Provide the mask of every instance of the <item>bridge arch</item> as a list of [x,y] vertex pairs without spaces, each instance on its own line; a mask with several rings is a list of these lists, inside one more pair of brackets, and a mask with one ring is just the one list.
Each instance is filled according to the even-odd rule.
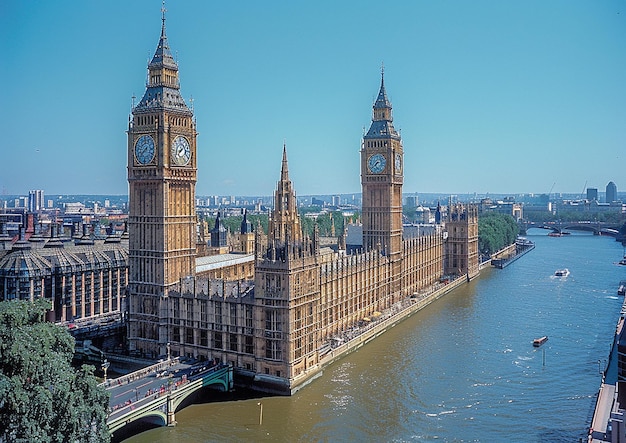
[[214,385],[217,385],[217,390],[224,392],[228,391],[229,387],[228,381],[221,378],[214,378],[216,379],[203,380],[203,385],[195,389],[191,389],[186,392],[182,395],[176,396],[172,403],[173,408],[174,412],[178,412],[180,405],[187,399],[192,395],[196,395],[199,391]]
[[110,428],[111,435],[115,435],[116,439],[119,438],[125,439],[142,432],[152,429],[162,427],[167,425],[167,416],[162,410],[150,410],[141,413],[124,422],[123,424]]

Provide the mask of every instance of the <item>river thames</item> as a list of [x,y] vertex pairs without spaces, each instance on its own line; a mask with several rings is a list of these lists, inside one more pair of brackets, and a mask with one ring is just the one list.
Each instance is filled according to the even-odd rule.
[[[503,270],[487,269],[482,271],[480,277],[448,294],[360,349],[328,367],[323,375],[291,397],[274,397],[193,405],[176,413],[177,427],[153,429],[128,439],[126,443],[161,442],[235,442],[258,441],[303,442],[503,442],[577,442],[586,436],[601,380],[600,371],[606,363],[623,299],[617,296],[618,282],[626,278],[626,267],[616,265],[623,254],[623,246],[612,238],[578,233],[556,238],[547,236],[546,231],[531,230],[527,237],[537,244],[535,249]],[[532,346],[533,338],[549,336],[548,342],[539,349]],[[566,278],[552,276],[558,268],[568,268],[572,273]],[[259,424],[260,410],[263,406],[262,424]]]

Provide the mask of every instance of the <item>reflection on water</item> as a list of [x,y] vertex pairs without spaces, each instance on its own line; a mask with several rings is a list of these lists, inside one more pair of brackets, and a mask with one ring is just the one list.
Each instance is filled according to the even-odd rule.
[[[598,360],[606,360],[623,297],[616,297],[617,283],[624,278],[624,269],[614,264],[622,255],[622,246],[610,238],[579,234],[554,238],[539,230],[527,236],[538,245],[533,251],[503,270],[487,270],[477,279],[439,300],[362,348],[329,367],[322,376],[292,397],[263,398],[263,424],[259,425],[259,399],[194,405],[176,413],[177,427],[152,430],[131,438],[127,442],[287,441],[293,442],[330,441],[444,441],[575,442],[585,435],[599,385]],[[554,270],[567,267],[571,273],[567,278],[553,278]],[[539,349],[532,346],[533,338],[549,336],[548,342]]]

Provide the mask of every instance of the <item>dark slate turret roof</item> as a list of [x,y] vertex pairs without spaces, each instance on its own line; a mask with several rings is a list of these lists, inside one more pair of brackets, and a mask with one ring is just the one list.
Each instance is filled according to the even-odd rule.
[[[161,81],[153,85],[150,79],[144,95],[133,111],[133,114],[165,110],[176,111],[191,116],[192,112],[188,107],[180,93],[180,88],[177,75],[176,85],[166,84],[162,77]],[[178,66],[171,53],[165,30],[165,17],[163,14],[161,35],[154,56],[148,66],[149,72],[158,72],[164,68],[178,72]]]
[[252,227],[251,223],[247,220],[247,210],[244,209],[243,218],[240,227],[241,234],[245,234],[253,232],[252,231]]
[[221,221],[221,213],[219,212],[218,211],[214,227],[210,232],[213,233],[226,232],[226,228],[224,226]]
[[392,138],[395,139],[400,140],[400,136],[393,126],[391,112],[392,108],[391,103],[387,96],[384,84],[384,73],[381,73],[381,84],[378,96],[373,107],[375,115],[377,110],[384,109],[388,111],[382,114],[389,116],[388,118],[382,119],[373,119],[370,127],[364,139]]
[[401,139],[398,133],[395,129],[391,121],[383,120],[381,121],[373,121],[371,126],[367,133],[364,137],[364,139],[383,138],[388,138]]
[[374,105],[374,109],[381,109],[383,108],[392,109],[391,103],[388,98],[386,92],[384,85],[384,71],[381,74],[381,84],[378,96]]
[[165,17],[163,14],[162,21],[162,27],[160,39],[155,53],[152,60],[149,65],[148,68],[159,67],[164,66],[177,71],[178,67],[171,53],[166,34],[165,29]]

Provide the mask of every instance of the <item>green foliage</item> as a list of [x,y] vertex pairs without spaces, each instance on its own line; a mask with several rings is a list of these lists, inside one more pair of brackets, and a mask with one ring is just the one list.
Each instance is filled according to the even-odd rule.
[[325,213],[320,215],[315,219],[309,217],[305,217],[304,214],[301,214],[301,222],[304,235],[312,236],[315,225],[317,223],[320,235],[321,236],[331,236],[333,227],[334,227],[334,235],[338,236],[344,232],[344,217],[340,211],[333,211],[335,212]]
[[514,243],[519,233],[519,228],[513,217],[507,214],[494,213],[490,212],[481,216],[478,221],[479,251],[484,254],[492,254],[506,246]]
[[[235,216],[223,217],[220,219],[223,226],[232,233],[236,234],[240,233],[243,216],[239,215]],[[267,232],[268,224],[268,214],[255,215],[247,214],[247,220],[252,224],[253,231],[256,231],[259,221],[262,228],[265,233]],[[209,218],[207,219],[209,230],[214,228],[215,224],[215,218]]]
[[108,442],[110,437],[106,423],[108,403],[108,393],[98,385],[93,373],[94,367],[84,365],[76,371],[71,365],[74,348],[74,338],[63,328],[44,321],[44,315],[50,304],[45,300],[39,299],[33,303],[26,301],[0,301],[0,424],[0,442]]
[[417,208],[413,207],[404,206],[403,209],[403,215],[409,222],[413,223],[417,221],[417,214],[416,209]]
[[[321,236],[330,236],[332,231],[331,226],[334,226],[335,237],[343,233],[345,221],[343,215],[339,210],[331,213],[326,213],[319,215],[316,219],[304,216],[307,213],[314,212],[309,210],[300,212],[300,218],[304,235],[312,236],[316,221],[317,222],[319,230]],[[239,233],[243,216],[231,216],[221,218],[222,225],[227,229],[232,233]],[[259,221],[264,233],[268,233],[268,225],[269,219],[267,214],[255,215],[248,214],[247,219],[252,224],[253,230],[256,231]],[[208,219],[209,229],[213,228],[215,223],[215,219]]]

